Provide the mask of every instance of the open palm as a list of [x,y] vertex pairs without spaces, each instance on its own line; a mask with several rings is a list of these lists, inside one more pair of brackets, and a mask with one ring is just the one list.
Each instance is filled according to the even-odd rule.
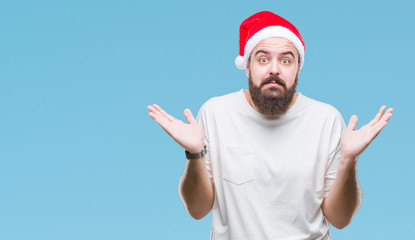
[[163,110],[160,106],[154,104],[151,106],[146,107],[149,111],[149,116],[155,120],[176,142],[186,150],[192,153],[196,153],[201,151],[204,146],[204,132],[202,128],[194,118],[190,110],[185,108],[184,114],[188,122],[187,124],[182,121],[173,117]]
[[385,113],[386,106],[382,106],[377,114],[374,119],[367,124],[363,126],[359,129],[355,130],[357,124],[358,118],[355,114],[351,117],[347,128],[343,134],[341,140],[341,147],[342,155],[345,157],[355,158],[361,154],[370,144],[387,124],[388,120],[392,117],[392,113],[393,109],[389,108]]

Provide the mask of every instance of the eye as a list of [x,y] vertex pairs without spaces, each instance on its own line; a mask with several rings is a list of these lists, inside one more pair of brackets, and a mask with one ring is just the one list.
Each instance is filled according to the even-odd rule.
[[264,58],[260,58],[259,61],[261,63],[267,63],[268,61],[268,59]]
[[291,62],[287,59],[284,59],[280,62],[284,64],[288,64]]

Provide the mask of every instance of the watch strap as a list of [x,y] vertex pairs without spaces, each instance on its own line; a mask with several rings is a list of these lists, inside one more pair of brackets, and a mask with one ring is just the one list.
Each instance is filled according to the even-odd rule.
[[207,152],[207,148],[206,145],[205,145],[201,152],[195,153],[191,153],[186,150],[185,149],[186,158],[190,160],[194,159],[198,159],[203,157],[205,156]]

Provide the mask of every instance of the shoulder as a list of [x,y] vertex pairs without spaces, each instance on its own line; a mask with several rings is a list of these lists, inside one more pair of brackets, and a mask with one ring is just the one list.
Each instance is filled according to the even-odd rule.
[[238,99],[242,97],[239,95],[244,93],[240,91],[231,93],[221,96],[213,97],[206,101],[201,107],[197,115],[196,119],[199,123],[203,125],[205,129],[205,131],[208,130],[208,125],[211,125],[219,119],[223,120],[223,116],[227,116],[232,110],[237,103]]
[[327,103],[310,98],[306,96],[302,95],[302,99],[304,103],[304,109],[309,113],[317,115],[324,117],[329,117],[342,118],[341,113],[333,106]]
[[206,101],[202,106],[200,110],[201,111],[207,111],[211,112],[216,111],[222,111],[228,109],[233,106],[237,104],[241,97],[240,95],[244,93],[240,91],[236,92],[228,93],[228,94],[220,96],[213,97]]
[[333,106],[327,103],[310,98],[302,95],[302,110],[300,114],[306,119],[314,123],[322,123],[326,128],[337,127],[344,128],[345,124],[344,120],[340,112]]
[[316,126],[320,124],[320,126],[330,132],[336,136],[340,137],[342,133],[346,126],[342,116],[340,112],[333,106],[327,103],[323,102],[303,96],[304,104],[304,109],[303,113],[305,117],[305,119]]

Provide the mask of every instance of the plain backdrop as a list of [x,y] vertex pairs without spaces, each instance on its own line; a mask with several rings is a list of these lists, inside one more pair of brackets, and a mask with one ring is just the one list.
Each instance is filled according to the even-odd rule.
[[234,60],[238,53],[238,31],[240,22],[255,12],[266,10],[272,11],[291,21],[300,31],[306,44],[305,63],[299,79],[298,91],[309,97],[331,104],[339,110],[347,123],[352,113],[359,116],[358,128],[371,120],[381,105],[395,107],[394,115],[387,126],[360,158],[358,172],[364,195],[362,207],[350,225],[342,230],[332,229],[333,239],[411,239],[413,235],[415,164],[413,151],[414,141],[414,64],[415,20],[412,1],[282,1],[270,0],[258,1],[101,1],[2,1],[0,8],[0,240],[89,240],[126,239],[209,239],[211,216],[198,221],[191,218],[180,201],[177,186],[185,165],[184,151],[148,116],[147,105],[157,103],[174,116],[184,120],[183,109],[190,108],[195,116],[201,105],[210,98],[248,88],[246,74],[235,67]]

